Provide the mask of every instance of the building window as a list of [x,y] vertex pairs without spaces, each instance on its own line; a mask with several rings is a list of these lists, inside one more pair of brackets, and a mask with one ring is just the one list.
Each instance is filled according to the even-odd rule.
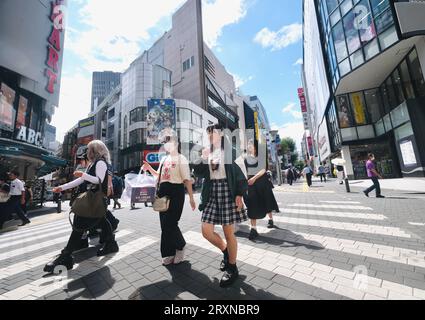
[[145,107],[140,107],[135,109],[130,112],[130,125],[141,122],[146,122],[147,114],[147,108]]
[[375,123],[380,120],[382,116],[381,107],[382,102],[381,102],[379,90],[377,89],[371,89],[373,90],[369,90],[365,91],[365,97],[366,103],[370,116],[372,123]]
[[114,117],[115,115],[115,108],[114,108],[110,110],[109,109],[108,115],[108,119],[110,119]]
[[425,83],[424,78],[421,67],[416,50],[413,50],[409,55],[408,60],[409,58],[410,67],[412,78],[413,84],[419,96],[425,96]]
[[179,108],[178,111],[178,122],[191,123],[192,121],[192,114],[191,110],[183,108]]
[[202,127],[202,119],[201,115],[196,114],[198,113],[192,112],[192,123],[197,126],[200,127]]
[[410,75],[408,68],[407,62],[405,59],[400,65],[400,69],[403,87],[406,94],[406,98],[409,99],[414,99],[415,95]]
[[107,135],[107,139],[113,139],[114,137],[115,130],[115,126],[113,125],[112,125],[108,127]]
[[341,61],[346,58],[348,54],[347,51],[344,34],[342,22],[340,22],[333,28],[333,32],[332,30],[334,40],[335,48],[338,61]]
[[142,129],[137,129],[130,132],[130,146],[132,146],[144,143],[145,140],[146,142],[146,130]]
[[347,95],[337,96],[336,101],[337,109],[340,127],[341,128],[348,128],[353,126],[352,116],[351,115],[348,97],[346,96]]
[[359,49],[361,45],[359,35],[358,29],[354,26],[357,22],[356,17],[354,11],[351,11],[345,16],[343,21],[344,25],[346,39],[348,47],[348,50],[350,54],[354,52],[358,49]]
[[193,55],[192,57],[183,62],[183,72],[187,71],[188,70],[193,67],[195,63],[195,59]]

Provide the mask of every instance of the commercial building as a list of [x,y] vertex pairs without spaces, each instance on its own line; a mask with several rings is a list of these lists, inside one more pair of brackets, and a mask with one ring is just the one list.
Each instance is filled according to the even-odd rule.
[[109,71],[105,71],[103,72],[93,72],[92,79],[92,84],[91,107],[91,113],[95,110],[97,106],[101,104],[106,97],[112,92],[112,90],[119,86],[121,82],[121,73],[117,73]]
[[387,178],[419,176],[425,176],[425,135],[423,123],[425,123],[425,83],[424,79],[425,55],[425,1],[365,0],[304,0],[304,66],[303,71],[306,81],[306,90],[309,103],[314,111],[315,141],[319,152],[315,155],[321,160],[342,157],[347,163],[345,170],[349,178],[366,178],[365,163],[369,152],[376,154],[378,170]]
[[6,0],[0,2],[0,131],[0,175],[9,170],[16,169],[20,171],[23,179],[27,180],[51,172],[54,168],[64,165],[64,161],[55,157],[43,143],[47,133],[47,140],[52,128],[49,124],[58,105],[65,29],[63,25],[66,6],[66,1],[59,0],[47,1]]

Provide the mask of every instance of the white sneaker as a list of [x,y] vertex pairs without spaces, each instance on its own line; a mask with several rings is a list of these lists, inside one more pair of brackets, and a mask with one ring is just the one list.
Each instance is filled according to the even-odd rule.
[[169,257],[163,258],[163,266],[167,266],[173,264],[174,262],[175,257],[173,256],[171,257]]
[[177,250],[176,253],[175,259],[174,260],[174,264],[179,264],[183,262],[185,258],[185,250],[184,247],[182,251]]

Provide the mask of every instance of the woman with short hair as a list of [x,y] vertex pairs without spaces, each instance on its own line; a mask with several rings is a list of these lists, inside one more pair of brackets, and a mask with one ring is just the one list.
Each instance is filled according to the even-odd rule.
[[[76,216],[74,218],[73,229],[67,245],[55,259],[44,267],[44,272],[52,273],[57,266],[61,265],[65,266],[69,270],[73,269],[74,261],[72,254],[79,247],[83,233],[94,226],[98,225],[104,233],[104,245],[97,253],[98,256],[104,256],[109,254],[118,252],[119,248],[114,236],[111,225],[106,218],[106,199],[108,184],[107,170],[110,163],[110,152],[102,141],[96,140],[89,143],[87,153],[87,157],[89,161],[89,165],[85,173],[80,171],[73,172],[77,179],[69,183],[53,189],[53,192],[58,193],[78,187],[81,192],[88,190],[90,185],[98,185],[101,189],[104,195],[105,211],[105,217],[100,219],[94,218],[87,218]],[[99,179],[102,184],[99,185]]]

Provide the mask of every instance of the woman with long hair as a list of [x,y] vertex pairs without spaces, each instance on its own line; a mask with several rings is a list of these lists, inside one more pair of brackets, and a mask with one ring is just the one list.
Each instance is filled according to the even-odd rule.
[[[209,137],[210,147],[203,150],[202,155],[202,163],[196,164],[194,167],[196,175],[204,179],[201,194],[201,204],[199,208],[202,213],[202,232],[205,239],[206,239],[223,253],[223,259],[220,266],[220,270],[224,272],[220,284],[221,287],[227,287],[232,285],[240,275],[237,266],[237,251],[238,245],[234,232],[235,224],[241,223],[247,220],[247,216],[242,212],[243,204],[243,196],[247,189],[247,180],[239,166],[232,159],[232,149],[230,144],[222,132],[223,128],[219,125],[209,126],[207,132]],[[225,236],[225,242],[221,237],[214,229],[216,225],[222,226]]]
[[[77,179],[67,184],[54,188],[52,192],[59,193],[74,188],[79,187],[80,191],[87,190],[90,185],[97,185],[103,191],[105,204],[105,217],[100,219],[79,217],[80,216],[74,216],[73,229],[67,245],[55,259],[44,267],[44,272],[52,273],[57,266],[61,265],[66,266],[68,270],[72,270],[74,263],[72,253],[78,249],[80,245],[83,233],[97,225],[101,228],[104,234],[104,242],[103,246],[97,253],[98,256],[104,256],[109,254],[118,252],[119,248],[114,236],[111,225],[106,218],[106,197],[108,189],[108,183],[107,170],[110,163],[110,153],[105,145],[102,141],[96,140],[89,143],[88,147],[87,156],[89,161],[89,165],[85,173],[80,171],[73,172]],[[99,186],[99,179],[101,183]]]
[[170,200],[168,211],[160,213],[161,232],[161,253],[163,260],[163,265],[166,266],[173,264],[179,264],[184,261],[185,250],[186,242],[178,225],[182,215],[185,201],[185,186],[188,191],[192,210],[196,209],[192,186],[192,182],[189,163],[185,156],[181,154],[180,146],[180,142],[175,134],[169,133],[161,140],[167,155],[161,162],[158,171],[154,170],[145,160],[142,170],[150,172],[154,177],[158,178],[160,183],[158,197],[168,196]]
[[[248,182],[249,188],[246,203],[248,210],[248,216],[251,220],[251,229],[249,237],[250,240],[255,240],[259,235],[257,231],[257,219],[264,219],[268,214],[269,218],[268,228],[274,228],[273,215],[273,211],[279,212],[279,208],[273,193],[273,185],[269,179],[266,169],[267,167],[267,159],[265,159],[266,167],[260,167],[260,165],[258,150],[258,142],[251,140],[248,143],[248,154],[245,160],[245,164],[248,172]],[[267,154],[262,156],[267,157]]]

